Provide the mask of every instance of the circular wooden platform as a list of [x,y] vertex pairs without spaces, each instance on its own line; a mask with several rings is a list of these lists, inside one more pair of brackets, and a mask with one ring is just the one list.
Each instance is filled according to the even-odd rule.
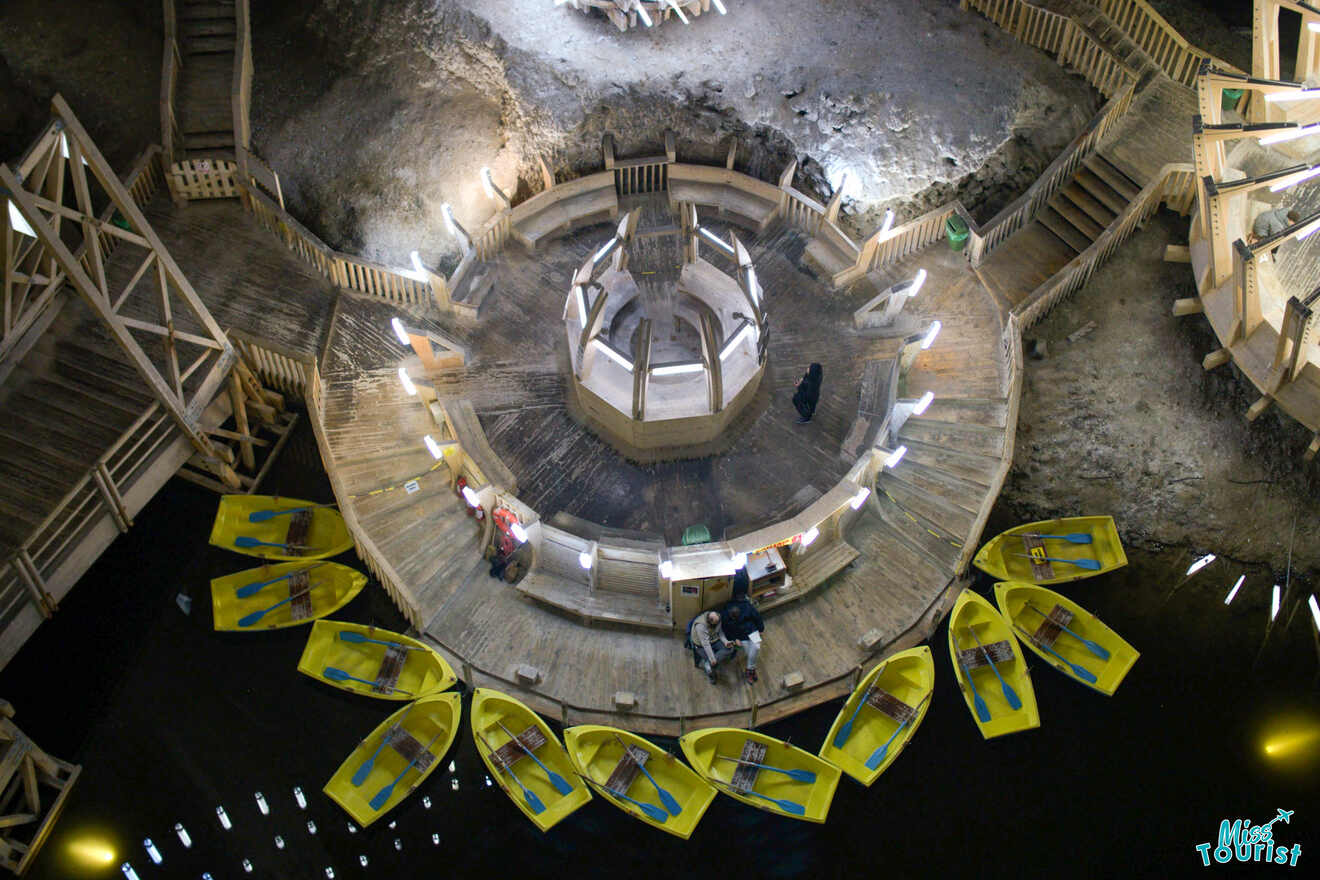
[[[429,412],[398,385],[397,368],[408,359],[388,329],[394,307],[358,296],[342,296],[322,364],[323,453],[346,515],[356,521],[364,552],[428,638],[471,683],[508,689],[548,716],[569,722],[602,720],[662,735],[713,723],[754,724],[790,714],[848,691],[860,664],[923,639],[945,610],[953,584],[965,569],[1010,459],[1017,392],[1011,367],[1017,341],[1004,334],[1000,307],[958,255],[941,244],[873,273],[847,291],[832,291],[802,265],[802,233],[781,224],[756,237],[740,232],[753,253],[774,326],[764,390],[728,449],[711,457],[649,465],[631,464],[577,423],[567,402],[562,295],[574,271],[599,244],[604,227],[587,227],[541,247],[533,258],[508,248],[488,264],[495,283],[477,319],[436,319],[436,328],[470,346],[466,366],[429,375],[439,400],[470,400],[493,450],[514,475],[517,499],[551,523],[560,512],[618,533],[648,533],[672,545],[686,526],[704,522],[716,537],[740,534],[796,514],[838,483],[855,461],[840,448],[857,413],[859,388],[868,360],[892,359],[901,343],[852,329],[851,312],[881,290],[926,268],[927,286],[907,308],[924,323],[938,318],[944,327],[934,346],[917,357],[899,397],[935,393],[934,405],[898,432],[909,452],[897,469],[879,474],[871,496],[840,542],[853,561],[798,601],[769,611],[759,684],[710,684],[694,667],[663,607],[659,627],[610,626],[607,604],[638,600],[599,590],[574,599],[582,613],[567,613],[491,577],[481,556],[480,532],[420,441],[437,427]],[[792,384],[812,359],[824,364],[825,392],[813,423],[799,427],[790,403]],[[377,491],[421,474],[416,491]],[[785,689],[787,674],[799,673],[801,686]],[[636,705],[617,705],[626,692]]]

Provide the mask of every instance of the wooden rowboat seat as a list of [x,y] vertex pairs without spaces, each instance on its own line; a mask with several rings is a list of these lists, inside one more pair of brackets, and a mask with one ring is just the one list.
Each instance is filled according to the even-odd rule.
[[629,745],[604,784],[604,788],[615,794],[626,794],[633,781],[638,774],[640,769],[650,758],[649,752]]
[[307,546],[313,518],[313,510],[302,510],[289,515],[289,525],[285,543],[289,545],[286,549],[297,555],[301,555],[306,552],[303,548]]
[[399,644],[391,643],[385,650],[380,667],[374,681],[373,692],[385,694],[393,693],[410,653],[407,647]]
[[437,755],[431,751],[420,741],[398,724],[394,724],[385,734],[383,738],[385,742],[406,761],[415,763],[416,769],[423,774],[437,759]]
[[1068,626],[1073,620],[1074,616],[1072,612],[1060,605],[1056,604],[1047,617],[1043,619],[1037,628],[1032,634],[1032,639],[1038,644],[1048,647],[1052,647],[1057,639],[1063,631],[1062,627]]
[[[741,794],[745,794],[753,789],[761,768],[746,763],[738,764],[732,776],[729,784],[731,788]],[[763,763],[765,759],[767,748],[765,744],[748,739],[744,743],[740,758],[744,762]]]
[[867,693],[866,702],[883,714],[891,718],[900,724],[905,724],[916,717],[917,709],[877,686],[873,686]]
[[985,644],[983,653],[981,646],[961,649],[959,657],[960,661],[968,670],[988,665],[985,654],[989,654],[996,664],[1010,663],[1015,657],[1011,644],[1006,640]]
[[516,735],[516,740],[511,740],[494,750],[491,754],[492,760],[501,766],[507,768],[515,764],[520,760],[526,757],[526,753],[518,746],[519,741],[529,751],[535,751],[547,742],[546,738],[537,726],[533,725]]

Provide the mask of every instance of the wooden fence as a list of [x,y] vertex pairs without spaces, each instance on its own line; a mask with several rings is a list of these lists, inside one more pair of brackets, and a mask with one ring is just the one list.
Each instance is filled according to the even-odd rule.
[[1189,87],[1194,87],[1197,73],[1202,61],[1208,59],[1217,67],[1239,73],[1245,72],[1188,42],[1144,0],[1083,0],[1099,10],[1173,80]]
[[1085,285],[1100,264],[1159,208],[1161,203],[1182,214],[1189,214],[1196,197],[1195,166],[1182,163],[1170,163],[1165,165],[1089,247],[1037,288],[1012,310],[1025,330],[1045,316],[1056,303]]
[[411,270],[397,269],[332,250],[254,185],[237,180],[234,185],[244,194],[244,200],[260,224],[280,238],[286,247],[319,272],[333,285],[378,297],[401,305],[422,306],[432,299],[433,283]]

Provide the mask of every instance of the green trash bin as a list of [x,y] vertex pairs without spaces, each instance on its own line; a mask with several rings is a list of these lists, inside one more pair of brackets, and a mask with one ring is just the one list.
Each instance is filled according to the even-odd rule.
[[945,221],[946,236],[951,249],[955,251],[961,251],[964,247],[969,236],[968,226],[961,216],[957,214],[951,214]]
[[683,546],[707,543],[711,542],[711,535],[708,527],[704,524],[698,524],[687,527],[683,533],[681,542]]
[[1234,110],[1243,94],[1243,89],[1224,89],[1222,93],[1221,104],[1223,110]]

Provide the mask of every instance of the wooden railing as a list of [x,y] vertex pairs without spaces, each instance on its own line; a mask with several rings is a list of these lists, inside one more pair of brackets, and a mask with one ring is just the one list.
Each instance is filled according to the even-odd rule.
[[177,23],[174,0],[163,0],[164,26],[164,38],[160,100],[161,136],[165,164],[169,165],[175,160],[177,147],[182,143],[182,133],[174,107],[179,71],[182,61],[177,38]]
[[239,152],[241,170],[247,172],[241,166],[243,154],[250,149],[250,128],[249,117],[253,68],[251,44],[249,0],[235,0],[235,19],[236,31],[231,92],[231,108],[234,143]]
[[1025,330],[1045,316],[1056,303],[1085,285],[1099,265],[1164,203],[1181,214],[1189,213],[1196,197],[1195,166],[1182,163],[1169,163],[1164,166],[1089,247],[1037,288],[1012,310]]
[[334,466],[334,458],[327,439],[324,421],[323,382],[316,364],[308,368],[305,389],[305,400],[315,437],[335,498],[339,501],[341,514],[354,541],[356,553],[412,625],[420,630],[429,622],[420,618],[420,604],[411,591],[386,560],[357,519],[354,504]]
[[280,209],[285,209],[282,187],[277,172],[263,159],[253,152],[240,146],[236,147],[241,174],[245,175],[242,179],[258,187],[278,205]]
[[671,162],[666,156],[656,156],[635,159],[617,160],[612,164],[615,175],[616,192],[620,196],[665,192],[668,185],[667,167]]
[[280,238],[286,247],[319,272],[333,285],[410,306],[421,306],[430,301],[433,295],[433,285],[411,270],[391,268],[371,261],[334,251],[256,187],[242,181],[235,182],[245,195],[245,202],[261,224]]
[[1172,79],[1189,87],[1194,86],[1198,69],[1203,60],[1209,59],[1218,67],[1240,73],[1245,72],[1188,42],[1144,0],[1083,0],[1098,9]]
[[245,363],[258,377],[262,383],[286,394],[291,393],[301,398],[306,396],[312,370],[315,365],[315,358],[283,347],[269,340],[257,338],[240,330],[232,328],[227,331],[229,337],[235,344]]
[[789,185],[782,185],[781,190],[781,216],[785,222],[813,236],[819,231],[825,215],[825,206]]
[[1120,91],[1110,98],[1088,125],[1048,167],[1028,189],[983,226],[968,224],[971,232],[968,247],[968,260],[977,267],[990,253],[1010,236],[1031,221],[1046,203],[1069,181],[1085,159],[1092,155],[1110,131],[1130,107],[1135,89],[1135,81],[1129,81]]

